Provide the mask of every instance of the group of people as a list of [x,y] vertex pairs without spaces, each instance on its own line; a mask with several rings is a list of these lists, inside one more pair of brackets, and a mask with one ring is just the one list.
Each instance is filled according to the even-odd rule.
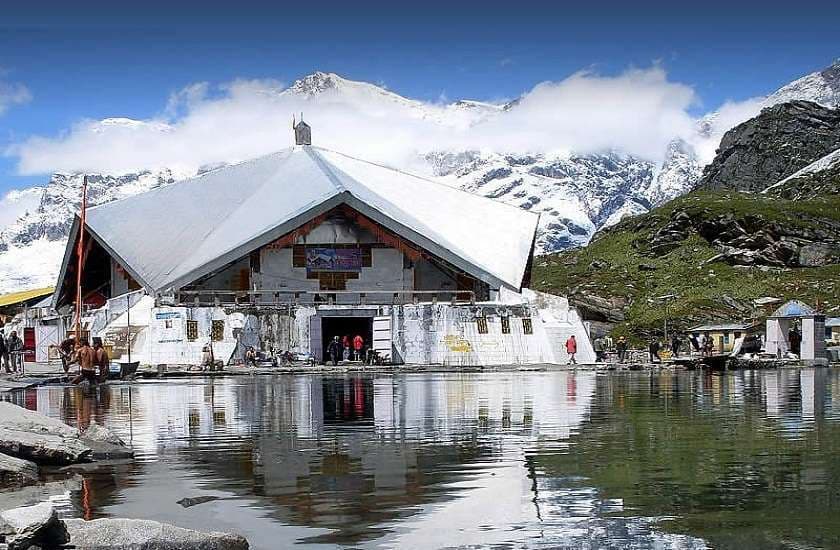
[[23,371],[23,354],[24,344],[15,331],[11,331],[8,336],[5,335],[4,330],[0,329],[0,366],[2,366],[7,374],[21,372]]
[[337,365],[339,361],[351,361],[349,360],[362,361],[365,357],[365,342],[363,337],[358,334],[352,338],[348,335],[342,337],[335,336],[328,346],[327,353],[333,365]]
[[[615,340],[607,335],[598,337],[593,340],[593,346],[596,356],[596,362],[606,362],[609,353],[613,352],[617,355],[618,363],[627,362],[628,344],[626,337],[622,336]],[[663,349],[670,349],[671,357],[676,359],[684,349],[684,340],[680,335],[675,333],[668,342],[663,342],[658,338],[654,337],[649,340],[647,348],[649,361],[653,363],[662,363],[661,353]],[[714,348],[714,341],[702,334],[699,338],[694,335],[689,335],[688,341],[695,352],[705,355],[712,355]],[[567,352],[570,352],[570,344],[567,340]]]
[[290,351],[281,351],[277,352],[272,348],[267,352],[260,350],[259,351],[253,346],[249,346],[246,350],[244,356],[246,366],[250,366],[257,367],[259,363],[270,361],[273,367],[289,365],[293,363],[295,359],[294,354]]
[[79,364],[79,374],[71,380],[71,384],[78,384],[85,381],[92,385],[107,380],[109,371],[110,359],[103,345],[102,339],[94,336],[92,347],[87,338],[83,336],[77,340],[74,336],[67,338],[59,344],[59,353],[64,371],[69,377],[70,367],[74,364]]
[[621,335],[616,341],[609,335],[596,337],[593,341],[593,346],[596,356],[596,362],[606,362],[607,358],[607,354],[614,351],[616,353],[619,362],[625,362],[627,354],[628,346],[626,338]]
[[689,336],[689,342],[693,351],[696,353],[700,353],[703,357],[709,357],[713,355],[715,350],[714,339],[710,336],[702,334],[699,337],[693,334]]

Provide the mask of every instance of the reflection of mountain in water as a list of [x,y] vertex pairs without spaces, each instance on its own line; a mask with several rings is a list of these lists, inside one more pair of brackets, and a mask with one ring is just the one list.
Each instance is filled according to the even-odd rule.
[[[740,371],[724,375],[662,373],[658,375],[600,378],[592,411],[593,421],[572,437],[573,453],[535,452],[528,458],[541,473],[539,489],[552,496],[539,499],[553,517],[593,516],[599,526],[609,511],[585,512],[582,508],[618,503],[613,515],[632,515],[647,518],[669,518],[663,528],[702,537],[714,548],[803,548],[840,547],[840,527],[835,519],[840,513],[840,505],[834,496],[840,493],[840,455],[831,451],[840,445],[840,371],[824,369],[788,369],[765,371]],[[621,523],[609,522],[614,530],[608,539],[641,542],[639,530],[628,539]]]

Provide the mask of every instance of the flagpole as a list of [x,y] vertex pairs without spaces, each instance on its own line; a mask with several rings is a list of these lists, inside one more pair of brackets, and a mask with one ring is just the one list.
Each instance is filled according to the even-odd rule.
[[84,262],[84,240],[86,221],[87,186],[88,180],[86,174],[83,179],[81,208],[80,215],[79,235],[77,247],[77,268],[76,273],[77,277],[76,286],[76,316],[75,329],[76,343],[80,343],[81,335],[82,294],[82,273]]

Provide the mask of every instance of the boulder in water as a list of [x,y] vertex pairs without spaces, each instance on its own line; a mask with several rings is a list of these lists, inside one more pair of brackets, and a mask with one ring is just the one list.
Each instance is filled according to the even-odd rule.
[[0,486],[5,485],[19,485],[34,482],[38,480],[38,468],[35,463],[0,453]]
[[55,548],[63,545],[70,541],[70,537],[64,523],[60,520],[51,504],[47,503],[42,503],[32,506],[17,508],[0,512],[0,535],[7,546],[9,550],[24,550],[34,546],[42,548]]
[[70,542],[77,550],[164,550],[176,548],[180,550],[247,550],[249,546],[246,539],[238,535],[215,532],[199,532],[149,520],[123,519],[106,518],[89,521],[79,520],[66,520],[65,524],[70,534]]

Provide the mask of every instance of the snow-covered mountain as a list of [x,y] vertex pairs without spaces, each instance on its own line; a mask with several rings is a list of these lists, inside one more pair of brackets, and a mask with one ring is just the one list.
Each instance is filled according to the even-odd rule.
[[[83,178],[81,174],[59,174],[54,174],[46,186],[33,190],[39,194],[37,206],[24,212],[19,218],[0,230],[0,293],[9,292],[21,289],[52,286],[55,282],[74,214],[79,211]],[[193,175],[186,173],[174,173],[170,170],[146,171],[118,176],[109,176],[92,174],[88,176],[88,203],[93,206],[133,195]],[[102,121],[107,124],[111,121]]]
[[[642,213],[691,189],[702,173],[702,165],[691,143],[676,138],[668,147],[661,165],[616,151],[599,154],[504,154],[471,149],[425,151],[408,169],[424,171],[448,184],[541,213],[538,252],[549,252],[586,244],[598,229],[618,222],[623,216]],[[41,198],[12,223],[0,228],[0,293],[54,283],[73,213],[78,210],[82,176],[78,174],[55,174],[45,186],[26,192],[29,202],[37,194]],[[517,109],[520,100],[497,104],[468,100],[432,104],[407,98],[373,84],[348,80],[332,73],[317,72],[300,79],[282,91],[269,92],[322,106],[337,103],[376,114],[398,111],[413,118],[450,128],[468,128]],[[161,169],[118,175],[89,175],[90,204],[101,204],[191,176],[196,172],[183,169]],[[840,61],[825,70],[800,78],[763,99],[762,106],[795,99],[807,99],[833,107],[840,105]],[[154,124],[161,134],[172,130],[166,124],[111,117],[96,124],[104,131],[114,127],[129,129],[133,126]],[[720,122],[714,112],[700,121],[700,133],[712,133]]]

